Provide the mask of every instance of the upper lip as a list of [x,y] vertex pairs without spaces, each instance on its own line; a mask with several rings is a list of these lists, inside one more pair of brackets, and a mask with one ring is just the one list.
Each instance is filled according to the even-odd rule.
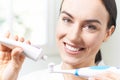
[[85,49],[86,48],[81,45],[77,45],[79,44],[75,45],[74,43],[66,42],[62,42],[66,45],[67,44],[68,45],[75,48],[79,48],[79,50]]

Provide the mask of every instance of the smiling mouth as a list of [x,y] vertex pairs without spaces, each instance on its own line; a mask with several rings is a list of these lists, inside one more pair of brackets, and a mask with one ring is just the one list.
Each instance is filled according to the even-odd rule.
[[64,43],[66,49],[72,52],[79,52],[85,50],[85,48],[81,47],[77,48],[79,47],[74,47],[66,43]]

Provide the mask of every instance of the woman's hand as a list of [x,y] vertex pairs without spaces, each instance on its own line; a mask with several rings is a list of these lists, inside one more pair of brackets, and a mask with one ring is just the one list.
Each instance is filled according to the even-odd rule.
[[[23,49],[19,47],[17,47],[13,49],[11,49],[1,44],[0,45],[0,80],[17,80],[17,77],[19,73],[19,69],[20,70],[25,58],[25,56],[23,54]],[[18,36],[14,36],[13,39],[17,41],[24,42],[24,38],[19,38]],[[6,38],[10,38],[10,33],[7,33],[6,36]]]
[[105,72],[101,74],[94,76],[89,78],[88,80],[120,80],[120,74],[115,73],[110,71],[106,72]]

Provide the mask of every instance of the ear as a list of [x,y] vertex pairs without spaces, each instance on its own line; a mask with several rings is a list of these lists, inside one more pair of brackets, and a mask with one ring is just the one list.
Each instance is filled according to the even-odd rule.
[[107,30],[105,37],[103,41],[103,42],[107,41],[114,31],[115,30],[115,26],[113,24],[110,29]]

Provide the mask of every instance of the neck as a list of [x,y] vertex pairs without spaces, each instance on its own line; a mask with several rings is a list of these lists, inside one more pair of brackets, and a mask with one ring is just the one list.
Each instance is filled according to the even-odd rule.
[[[63,62],[62,66],[62,70],[63,69],[67,70],[80,68],[85,67],[94,66],[96,64],[93,62],[89,63],[91,62],[89,62],[85,64],[86,63],[82,64],[73,65],[66,63]],[[64,78],[64,80],[87,80],[84,78],[80,77],[69,74],[63,74]]]
[[72,69],[76,69],[84,67],[94,66],[97,65],[93,62],[89,63],[91,62],[78,64],[75,65],[63,62],[62,67],[63,71],[65,68],[67,70]]

